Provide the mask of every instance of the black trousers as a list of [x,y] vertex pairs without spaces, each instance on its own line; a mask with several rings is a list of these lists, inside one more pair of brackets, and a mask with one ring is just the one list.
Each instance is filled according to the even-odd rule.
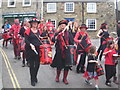
[[36,81],[37,77],[38,69],[39,71],[40,61],[39,50],[39,46],[37,47],[35,47],[38,53],[39,54],[34,54],[36,53],[32,50],[31,50],[30,46],[26,46],[26,58],[28,61],[30,65],[29,70],[30,70],[30,74],[31,82],[32,82]]
[[30,72],[31,80],[32,82],[36,80],[37,79],[37,75],[38,71],[40,65],[39,56],[35,55],[37,56],[35,56],[30,60],[29,61],[30,65],[29,69],[30,67]]
[[[103,54],[104,51],[106,47],[106,44],[103,45],[101,44],[98,49],[97,52],[98,53],[97,57],[97,59],[99,54],[100,54],[99,59],[101,61]],[[101,54],[100,52],[101,50]]]
[[86,59],[86,55],[87,55],[85,51],[81,56],[79,62],[77,66],[77,70],[79,70],[81,67],[81,70],[84,70],[84,67]]
[[105,69],[106,77],[106,82],[110,82],[110,79],[114,76],[116,75],[116,66],[114,65],[105,65]]

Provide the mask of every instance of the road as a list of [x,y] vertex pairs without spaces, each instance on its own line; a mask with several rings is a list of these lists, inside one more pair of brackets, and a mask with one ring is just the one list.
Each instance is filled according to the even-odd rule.
[[[55,78],[56,72],[55,68],[52,68],[48,65],[40,65],[39,71],[38,74],[38,82],[35,87],[31,86],[30,82],[30,78],[29,69],[28,67],[22,67],[22,60],[15,60],[13,54],[13,48],[12,44],[9,44],[8,47],[8,49],[4,48],[3,49],[1,44],[0,46],[0,50],[3,56],[2,63],[3,63],[2,67],[2,71],[3,87],[6,88],[94,88],[94,85],[90,86],[86,85],[84,82],[84,78],[81,76],[84,74],[77,74],[75,70],[75,66],[72,67],[72,71],[69,72],[68,78],[69,84],[67,85],[65,85],[62,81],[63,74],[61,74],[60,78],[60,82],[58,83],[55,82]],[[102,88],[118,88],[118,86],[113,83],[112,82],[112,87],[109,87],[105,85],[105,77],[104,75],[99,78],[99,84],[100,82],[99,87]],[[99,40],[97,39],[93,39],[92,41],[95,46],[96,44],[97,48],[99,44]],[[101,61],[102,65],[103,65],[104,60]],[[93,82],[93,80],[90,81]],[[54,54],[54,49],[53,52]]]

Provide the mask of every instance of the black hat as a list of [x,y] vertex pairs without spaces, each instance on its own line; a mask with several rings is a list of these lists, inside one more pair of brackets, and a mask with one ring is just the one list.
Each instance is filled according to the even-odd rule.
[[67,20],[61,20],[58,25],[59,26],[62,24],[66,24],[67,26],[68,22]]
[[36,18],[34,18],[30,20],[29,23],[33,22],[37,22],[39,25],[40,21]]
[[100,29],[106,29],[106,27],[107,23],[102,23],[100,27]]
[[81,24],[80,29],[82,28],[86,28],[87,31],[88,27],[85,25],[87,24]]

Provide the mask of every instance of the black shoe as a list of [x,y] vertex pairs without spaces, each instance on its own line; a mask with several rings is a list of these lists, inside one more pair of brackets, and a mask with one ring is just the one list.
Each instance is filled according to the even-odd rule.
[[20,60],[22,58],[19,56],[17,56],[17,59]]
[[80,70],[77,69],[76,72],[79,73],[80,73]]
[[107,82],[105,83],[106,85],[111,87],[111,82]]
[[25,67],[25,64],[22,64],[22,67]]
[[36,84],[38,81],[36,77],[35,82]]
[[84,70],[80,70],[80,73],[84,73],[85,71]]
[[35,82],[31,82],[31,85],[34,86],[35,86]]

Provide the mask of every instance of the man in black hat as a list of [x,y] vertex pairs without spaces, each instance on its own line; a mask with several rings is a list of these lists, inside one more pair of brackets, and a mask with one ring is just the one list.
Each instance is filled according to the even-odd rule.
[[54,43],[56,40],[56,46],[55,44],[56,49],[56,53],[52,63],[51,66],[57,68],[56,71],[57,75],[56,76],[56,80],[55,78],[56,82],[59,82],[59,77],[61,73],[61,70],[64,69],[63,80],[64,84],[68,84],[67,78],[70,67],[71,66],[66,66],[65,63],[66,58],[65,54],[66,56],[65,50],[67,49],[67,45],[72,45],[75,43],[71,40],[70,35],[67,29],[67,27],[68,21],[66,20],[61,20],[58,25],[59,27],[59,31],[57,32],[52,40]]
[[90,40],[87,33],[86,34],[86,30],[89,28],[84,24],[83,23],[80,27],[80,32],[77,32],[75,36],[74,40],[77,44],[77,53],[81,55],[79,62],[76,69],[76,72],[79,73],[81,72],[82,73],[86,72],[84,71],[85,67],[84,65],[85,63],[87,51],[86,52],[87,49],[85,48],[87,48],[91,45],[91,41],[90,43],[88,43]]

